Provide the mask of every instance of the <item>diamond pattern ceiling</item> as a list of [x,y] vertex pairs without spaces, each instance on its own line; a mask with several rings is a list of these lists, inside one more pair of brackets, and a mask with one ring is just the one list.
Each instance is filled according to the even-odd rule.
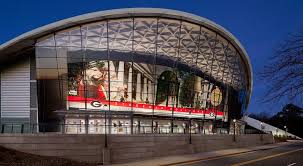
[[111,49],[123,52],[133,52],[161,55],[167,56],[186,63],[191,66],[197,66],[205,73],[210,75],[217,80],[238,89],[246,88],[247,82],[245,68],[244,64],[239,54],[232,45],[218,34],[200,25],[191,23],[181,20],[161,18],[140,18],[136,17],[132,18],[115,19],[86,24],[61,31],[38,40],[36,46],[78,47],[83,48]]

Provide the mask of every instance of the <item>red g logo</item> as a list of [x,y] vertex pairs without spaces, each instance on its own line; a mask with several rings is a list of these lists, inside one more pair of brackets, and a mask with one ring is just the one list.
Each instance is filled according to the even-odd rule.
[[101,107],[103,105],[98,101],[92,101],[90,104],[94,107]]

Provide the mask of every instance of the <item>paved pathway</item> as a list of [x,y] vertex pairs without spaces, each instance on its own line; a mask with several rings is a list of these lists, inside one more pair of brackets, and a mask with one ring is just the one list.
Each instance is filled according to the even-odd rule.
[[295,143],[292,141],[288,142],[286,142],[267,145],[252,147],[242,148],[230,149],[214,151],[201,153],[172,156],[162,157],[150,159],[147,160],[128,163],[122,164],[113,164],[110,166],[165,166],[182,164],[186,163],[190,161],[196,161],[210,159],[214,158],[230,156],[239,154],[244,153],[252,152],[262,150],[272,149],[277,148],[282,146],[286,146]]

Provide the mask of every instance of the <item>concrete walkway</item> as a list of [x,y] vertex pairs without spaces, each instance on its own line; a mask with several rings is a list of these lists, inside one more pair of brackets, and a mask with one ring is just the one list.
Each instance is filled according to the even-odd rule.
[[221,150],[208,152],[192,154],[188,154],[175,156],[171,156],[155,158],[141,161],[133,162],[122,164],[112,164],[111,166],[162,166],[166,166],[178,164],[182,164],[184,162],[193,161],[197,161],[203,159],[208,159],[222,157],[227,156],[254,151],[269,149],[270,149],[291,144],[295,141],[290,141],[288,142],[278,143],[267,145],[252,147],[241,148],[231,149]]

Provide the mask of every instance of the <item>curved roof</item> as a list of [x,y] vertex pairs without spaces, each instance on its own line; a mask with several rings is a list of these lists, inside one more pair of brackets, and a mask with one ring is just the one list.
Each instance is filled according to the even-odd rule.
[[11,55],[23,49],[31,47],[35,45],[37,39],[49,34],[72,27],[78,25],[97,21],[107,19],[121,18],[130,17],[144,17],[148,16],[153,17],[160,17],[173,19],[184,20],[193,23],[197,24],[210,29],[218,34],[224,38],[234,46],[239,54],[244,63],[245,71],[247,75],[249,94],[247,102],[248,104],[249,102],[252,90],[253,78],[252,69],[250,61],[246,51],[239,41],[229,32],[225,29],[219,25],[209,20],[199,16],[184,12],[174,10],[154,8],[127,8],[125,9],[119,9],[109,10],[91,13],[86,14],[66,19],[40,27],[29,32],[23,34],[1,45],[0,46],[0,58]]

